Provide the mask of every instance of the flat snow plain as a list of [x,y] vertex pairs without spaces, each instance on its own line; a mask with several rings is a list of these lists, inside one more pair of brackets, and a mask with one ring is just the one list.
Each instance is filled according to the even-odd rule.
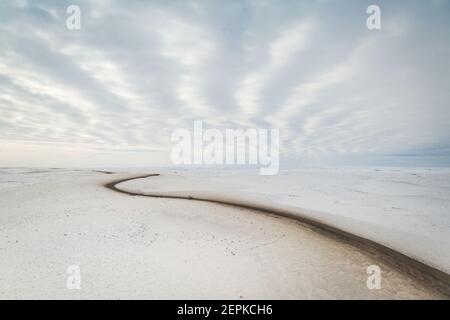
[[[118,193],[104,187],[105,183],[134,175],[129,173],[108,174],[86,170],[44,169],[24,169],[0,169],[0,299],[45,299],[153,299],[345,299],[444,298],[439,293],[357,248],[326,236],[303,224],[251,210],[204,202],[134,196]],[[329,172],[293,172],[275,177],[263,177],[242,171],[195,171],[165,170],[143,171],[142,173],[163,173],[160,177],[128,181],[116,187],[142,192],[203,192],[235,197],[255,197],[255,201],[269,201],[277,204],[312,209],[339,222],[356,221],[353,227],[360,225],[355,217],[357,210],[345,210],[359,206],[360,220],[365,222],[357,232],[364,233],[375,223],[382,226],[377,232],[395,227],[397,216],[390,221],[380,220],[380,216],[391,217],[398,212],[411,225],[422,222],[414,234],[404,232],[418,243],[427,230],[434,230],[426,236],[436,245],[435,253],[448,243],[438,243],[448,235],[448,217],[442,214],[448,206],[442,188],[448,188],[448,173],[401,172],[402,177],[421,173],[434,187],[426,194],[422,208],[442,208],[436,212],[425,211],[418,215],[404,207],[380,201],[389,191],[401,193],[403,199],[410,184],[386,181],[400,187],[390,190],[384,187],[373,195],[374,202],[359,200],[359,205],[350,194],[363,194],[364,188],[350,180],[348,195],[342,186],[349,174],[363,180],[370,174],[358,172],[344,173],[336,171],[333,178]],[[373,264],[379,265],[382,271],[382,290],[369,290],[366,286],[366,268]],[[81,290],[70,290],[66,288],[67,268],[71,265],[81,266]],[[392,177],[375,171],[374,185]],[[432,260],[443,269],[447,268],[448,257]],[[433,254],[420,257],[426,261]]]
[[260,176],[257,171],[241,170],[212,170],[198,169],[194,171],[181,169],[165,173],[161,176],[130,181],[120,185],[120,188],[135,193],[185,195],[261,204],[296,211],[301,215],[321,221],[338,228],[385,245],[450,274],[450,169],[378,168],[322,168],[315,169],[289,170],[274,176]]

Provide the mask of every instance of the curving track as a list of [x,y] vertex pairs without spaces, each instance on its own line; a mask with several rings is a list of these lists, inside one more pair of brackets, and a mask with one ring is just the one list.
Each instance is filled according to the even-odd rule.
[[390,248],[373,241],[364,238],[339,229],[329,225],[301,216],[297,213],[250,204],[207,198],[195,197],[188,195],[184,196],[176,195],[148,194],[150,193],[143,194],[135,193],[117,188],[118,184],[137,179],[142,179],[154,176],[158,176],[161,174],[145,174],[112,181],[105,184],[104,186],[114,191],[134,196],[140,196],[158,198],[178,199],[203,201],[225,205],[229,205],[246,209],[256,210],[262,213],[276,215],[306,224],[314,228],[314,230],[325,236],[345,242],[374,256],[400,271],[411,276],[424,284],[437,290],[448,297],[450,297],[450,275]]

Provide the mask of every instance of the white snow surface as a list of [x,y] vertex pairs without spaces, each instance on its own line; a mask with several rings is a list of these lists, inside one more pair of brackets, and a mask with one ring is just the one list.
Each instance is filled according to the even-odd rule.
[[[391,245],[448,270],[448,209],[448,170],[346,169],[297,170],[282,173],[278,176],[263,177],[249,170],[188,169],[178,170],[164,168],[115,170],[117,174],[107,174],[93,170],[6,168],[0,170],[0,299],[299,299],[442,299],[443,295],[419,280],[392,267],[375,256],[353,246],[325,236],[300,223],[253,210],[196,201],[129,196],[104,187],[106,183],[147,173],[161,173],[161,176],[123,182],[117,187],[135,192],[190,195],[291,208],[297,212]],[[366,267],[377,264],[383,272],[382,289],[368,291]],[[67,267],[73,265],[81,267],[81,290],[68,290],[66,286],[68,279]]]
[[162,173],[161,176],[129,181],[118,185],[120,189],[143,194],[166,194],[198,197],[215,200],[224,200],[242,203],[249,203],[290,210],[298,214],[327,224],[377,242],[394,249],[450,274],[450,168],[354,168],[314,168],[283,171],[274,176],[260,176],[258,170],[200,169],[155,170],[148,173]]

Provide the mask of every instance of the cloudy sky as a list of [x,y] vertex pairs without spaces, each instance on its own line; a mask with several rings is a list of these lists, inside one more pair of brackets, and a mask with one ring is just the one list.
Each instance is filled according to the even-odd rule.
[[[206,126],[220,129],[233,128],[280,128],[281,158],[289,164],[321,163],[331,164],[450,165],[450,1],[334,1],[330,0],[292,1],[259,0],[251,1],[89,1],[1,0],[0,6],[0,166],[146,166],[170,163],[171,135],[176,128],[192,128],[194,120],[203,120]],[[367,6],[375,3],[381,7],[382,30],[367,30]],[[81,30],[66,29],[66,7],[76,3],[81,9]]]

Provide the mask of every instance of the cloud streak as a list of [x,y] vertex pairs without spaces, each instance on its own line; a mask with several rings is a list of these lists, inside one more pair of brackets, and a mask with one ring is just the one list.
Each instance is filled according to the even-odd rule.
[[78,32],[66,29],[66,9],[71,1],[1,1],[0,8],[0,125],[1,165],[104,165],[149,165],[170,163],[171,131],[180,128],[192,128],[193,120],[203,120],[205,126],[219,129],[256,127],[280,129],[282,158],[289,162],[299,164],[340,157],[369,164],[371,158],[387,157],[397,164],[412,164],[412,158],[428,159],[419,165],[450,165],[450,42],[450,1],[382,1],[382,31],[368,31],[365,25],[366,9],[370,2],[302,1],[151,1],[78,1],[82,11],[82,28]]

